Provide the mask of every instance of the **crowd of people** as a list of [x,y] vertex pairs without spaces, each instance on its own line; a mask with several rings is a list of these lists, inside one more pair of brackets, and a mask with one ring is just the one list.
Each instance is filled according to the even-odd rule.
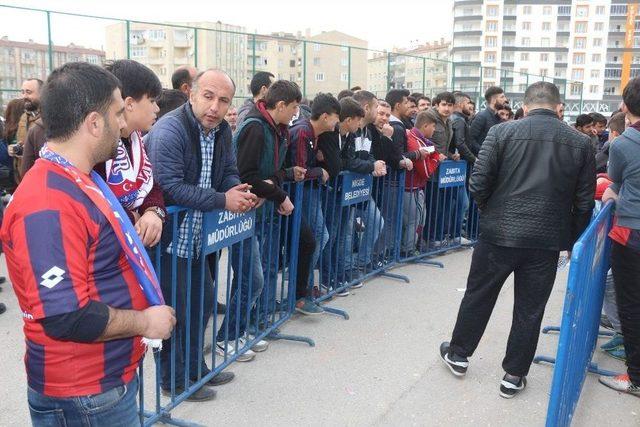
[[[234,108],[236,84],[223,70],[182,67],[172,75],[172,89],[164,89],[151,69],[133,60],[116,60],[102,66],[71,62],[53,71],[45,83],[35,78],[23,82],[22,97],[7,104],[0,172],[3,188],[14,196],[6,211],[1,233],[8,269],[25,321],[30,412],[34,425],[44,425],[52,410],[72,419],[81,416],[72,401],[77,396],[101,395],[115,404],[90,416],[104,425],[128,425],[135,416],[136,369],[144,350],[140,337],[165,340],[166,349],[175,344],[174,361],[167,350],[161,353],[163,394],[178,394],[210,372],[203,353],[204,332],[212,314],[224,315],[213,348],[220,356],[236,355],[238,361],[251,361],[269,346],[249,327],[247,313],[267,304],[264,289],[277,281],[278,257],[265,256],[283,245],[278,218],[291,216],[295,203],[286,183],[303,182],[302,213],[295,285],[295,311],[307,316],[324,312],[316,297],[326,291],[345,297],[377,263],[385,263],[385,242],[392,242],[395,217],[385,206],[402,197],[400,253],[406,256],[443,245],[447,239],[469,244],[461,227],[472,205],[465,187],[457,187],[445,208],[456,220],[428,236],[424,230],[432,219],[424,215],[429,183],[443,161],[467,162],[469,190],[481,213],[479,241],[475,249],[466,290],[451,341],[442,344],[439,355],[454,375],[464,376],[506,278],[515,271],[516,299],[500,394],[511,398],[523,389],[537,343],[542,316],[555,279],[559,251],[569,250],[591,219],[596,187],[596,171],[608,171],[609,186],[601,200],[617,199],[611,285],[618,333],[605,348],[624,351],[630,375],[600,381],[618,390],[640,395],[640,308],[638,303],[640,246],[640,79],[632,80],[624,91],[622,111],[608,119],[595,113],[578,117],[574,128],[563,122],[564,107],[557,86],[539,81],[527,88],[523,107],[514,113],[503,89],[491,86],[484,94],[486,105],[478,114],[469,94],[443,91],[432,98],[403,89],[391,89],[383,100],[358,87],[305,100],[297,84],[264,72],[255,73],[250,84],[251,98]],[[266,208],[273,215],[256,215],[256,238],[230,248],[232,282],[227,306],[216,302],[214,278],[220,254],[200,254],[204,212],[222,208],[238,214]],[[390,179],[385,202],[373,196],[357,206],[338,206],[337,186],[327,185],[344,171]],[[161,244],[160,288],[166,305],[151,306],[137,283],[149,266],[126,255]],[[202,402],[215,398],[214,387],[230,382],[235,375],[224,370],[186,398]],[[188,209],[176,215],[166,214],[170,204]],[[191,284],[203,282],[200,292],[190,292]],[[113,214],[115,203],[127,218]],[[329,197],[313,197],[320,187]]]

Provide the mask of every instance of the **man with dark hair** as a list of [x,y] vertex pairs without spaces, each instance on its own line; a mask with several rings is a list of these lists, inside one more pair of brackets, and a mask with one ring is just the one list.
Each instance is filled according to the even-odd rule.
[[185,94],[188,98],[192,89],[193,81],[198,73],[196,68],[191,66],[181,66],[176,69],[172,75],[171,80],[173,89],[178,90]]
[[605,116],[599,113],[595,112],[588,113],[593,119],[594,123],[593,127],[593,131],[598,140],[598,150],[600,150],[605,142],[607,142],[608,138],[607,127],[607,120]]
[[587,137],[578,134],[557,119],[557,109],[561,101],[558,88],[550,82],[537,82],[528,87],[524,97],[525,118],[492,127],[481,149],[470,179],[470,191],[480,210],[480,238],[474,250],[466,288],[450,343],[442,342],[439,356],[455,376],[464,376],[469,365],[468,357],[472,356],[484,332],[504,282],[513,272],[515,276],[513,320],[505,357],[502,365],[505,373],[500,386],[500,395],[505,398],[513,397],[525,388],[527,375],[535,353],[545,307],[554,283],[560,251],[569,250],[588,225],[594,205],[595,183],[595,160]]
[[357,91],[362,90],[362,87],[360,86],[355,86],[350,89],[350,91],[351,91],[355,93]]
[[[246,327],[244,320],[247,307],[253,307],[255,301],[260,305],[253,311],[261,317],[256,319],[259,329],[266,327],[272,310],[271,305],[276,293],[281,243],[280,226],[283,221],[276,215],[289,216],[293,211],[294,207],[287,192],[283,188],[283,181],[303,181],[307,171],[304,167],[294,166],[285,170],[286,154],[290,139],[288,125],[297,112],[302,95],[297,83],[285,80],[276,80],[269,88],[263,100],[258,100],[237,129],[233,139],[237,154],[238,169],[241,181],[249,185],[252,193],[257,197],[265,200],[265,205],[259,209],[267,211],[266,216],[260,211],[256,214],[255,237],[250,244],[245,244],[242,250],[242,257],[247,260],[251,259],[251,265],[242,271],[242,283],[243,289],[239,291],[243,299],[240,307],[241,319],[239,336],[243,335]],[[224,344],[226,327],[231,340],[236,338],[235,306],[229,312],[218,333],[217,339],[219,347]],[[256,290],[251,293],[253,300],[244,304],[252,281]],[[302,289],[306,288],[308,277],[300,285]],[[310,266],[312,248],[306,261]],[[255,352],[267,349],[264,341],[264,348],[255,348]]]
[[407,149],[407,123],[410,118],[410,114],[409,91],[405,89],[392,89],[386,96],[385,100],[391,107],[391,115],[388,123],[393,127],[394,132],[391,138],[394,143],[401,151],[406,158],[410,160],[415,160],[419,157],[424,158],[427,153],[423,150],[416,152],[412,152]]
[[[579,132],[587,136],[591,139],[593,139],[594,133],[594,119],[588,114],[580,114],[576,119],[575,125],[575,129]],[[591,141],[594,142],[596,141]]]
[[252,78],[249,88],[253,97],[246,100],[237,110],[238,115],[236,127],[239,127],[242,123],[247,115],[253,108],[257,102],[264,99],[267,92],[272,83],[275,81],[275,77],[272,73],[264,71],[258,71]]
[[[472,150],[476,147],[479,149],[482,145],[490,128],[495,125],[501,122],[500,118],[497,113],[502,106],[508,103],[507,99],[502,88],[495,86],[491,86],[485,92],[486,108],[475,116],[471,122],[470,133],[471,146]],[[475,151],[472,153],[477,156],[479,152]]]
[[469,103],[469,122],[471,123],[475,117],[476,115],[476,103],[472,100],[470,100]]
[[162,89],[162,91],[156,102],[159,108],[157,115],[159,119],[169,112],[174,110],[180,107],[186,103],[190,98],[183,92],[177,89]]
[[105,180],[125,210],[145,246],[152,247],[159,242],[166,217],[166,212],[161,188],[153,178],[152,167],[143,144],[143,134],[150,130],[156,119],[156,115],[159,110],[155,100],[160,94],[162,89],[160,81],[151,69],[133,60],[117,60],[106,64],[105,68],[117,78],[122,84],[121,94],[125,103],[124,119],[127,125],[121,130],[117,153],[114,158],[96,165],[95,169]]
[[[20,119],[16,134],[16,144],[10,145],[8,148],[9,155],[14,157],[14,175],[17,183],[19,183],[22,177],[22,159],[24,148],[28,133],[33,126],[40,118],[40,94],[43,84],[42,80],[35,78],[29,78],[23,82],[21,91],[22,97],[25,101],[25,110]],[[41,121],[38,126],[42,127]]]
[[417,100],[417,106],[418,112],[424,111],[430,108],[431,106],[431,99],[424,95],[419,96],[421,97],[416,98]]
[[408,110],[407,114],[408,118],[404,120],[406,128],[409,130],[414,126],[415,117],[418,111],[417,104],[417,99],[411,96],[407,97],[408,103]]
[[455,98],[451,92],[443,92],[436,95],[433,101],[433,109],[437,114],[436,128],[431,139],[437,151],[454,160],[458,160],[460,156],[452,145],[453,137],[452,123],[450,119],[455,103]]
[[[454,95],[455,102],[453,107],[453,111],[450,117],[453,135],[453,145],[463,159],[469,163],[469,171],[476,160],[476,157],[473,153],[474,150],[470,148],[471,143],[470,136],[470,124],[469,120],[470,110],[470,96],[461,92],[455,92]],[[480,151],[477,147],[475,151]]]
[[[156,284],[150,263],[124,255],[132,250],[145,251],[136,236],[131,243],[123,236],[135,233],[129,220],[116,215],[111,206],[118,203],[107,185],[92,170],[96,163],[106,161],[115,154],[121,130],[124,126],[124,104],[117,79],[102,68],[86,63],[67,63],[50,74],[42,94],[42,112],[48,142],[43,154],[16,191],[6,211],[1,232],[9,272],[23,315],[27,347],[25,359],[29,389],[27,395],[33,425],[134,425],[140,423],[136,399],[138,392],[137,370],[145,352],[141,338],[168,339],[176,322],[173,310],[166,305],[150,306],[139,283]],[[78,402],[94,402],[91,411]]]
[[235,131],[237,127],[237,119],[238,115],[236,107],[232,105],[227,112],[226,116],[225,114],[225,119],[229,124],[233,133]]
[[565,102],[561,102],[560,106],[558,108],[558,116],[559,120],[564,121],[564,114],[566,106]]
[[342,90],[338,93],[337,98],[339,101],[346,97],[352,97],[354,93],[354,91],[353,90],[345,89],[343,90]]
[[640,397],[640,199],[638,195],[640,191],[640,78],[635,78],[628,83],[623,92],[623,103],[622,110],[631,125],[616,140],[611,146],[608,170],[608,176],[613,182],[605,192],[601,201],[615,200],[616,204],[614,224],[609,236],[614,241],[611,253],[611,265],[626,357],[627,373],[613,377],[600,377],[599,381],[606,386],[620,392],[627,393]]
[[[212,254],[205,259],[200,252],[204,212],[220,209],[226,209],[236,213],[243,213],[255,207],[256,197],[247,191],[249,186],[240,182],[231,141],[231,130],[223,118],[232,102],[235,86],[231,78],[220,70],[210,69],[199,73],[193,81],[189,102],[163,116],[152,128],[146,138],[146,146],[153,169],[153,176],[162,188],[165,201],[168,205],[178,205],[190,210],[168,218],[162,234],[162,263],[161,286],[167,301],[173,301],[174,292],[179,331],[174,342],[164,342],[165,348],[175,345],[175,362],[172,362],[171,352],[161,352],[162,390],[164,395],[181,394],[184,390],[186,372],[187,338],[189,334],[189,381],[194,382],[210,373],[203,356],[204,332],[212,313],[217,314],[215,306],[214,284],[210,269],[201,269],[202,263],[217,264],[216,256]],[[215,399],[215,390],[204,386],[186,400],[203,401]],[[212,387],[233,380],[233,374],[224,372],[210,379],[206,384]],[[191,287],[191,307],[202,307],[202,316],[197,308],[190,311],[190,330],[186,330],[188,285]],[[176,279],[173,283],[171,266],[175,261],[177,268]],[[236,256],[232,256],[236,263],[232,263],[234,273],[240,271]],[[177,221],[178,235],[173,238],[173,221]],[[175,390],[170,386],[175,380]],[[191,281],[186,280],[190,273]],[[237,250],[235,244],[231,251]],[[234,274],[234,283],[238,280]]]
[[[312,272],[318,262],[320,255],[329,239],[328,231],[326,226],[321,202],[320,191],[321,185],[330,179],[330,169],[335,177],[341,169],[341,160],[338,152],[334,150],[320,149],[318,142],[320,137],[327,132],[333,132],[339,120],[340,104],[337,99],[330,94],[320,93],[313,99],[310,119],[299,118],[290,129],[291,139],[287,153],[287,167],[297,166],[306,169],[306,178],[316,179],[305,182],[302,205],[303,219],[312,229],[316,244],[312,253],[310,266]],[[314,314],[322,311],[305,292],[298,292],[295,310],[304,314]],[[309,286],[313,286],[313,274],[309,274]],[[327,164],[331,166],[324,169]]]
[[614,140],[624,132],[626,128],[626,116],[624,112],[619,112],[612,115],[608,124],[608,133],[609,140],[603,145],[601,150],[596,155],[596,168],[598,173],[606,173],[608,164],[610,147]]

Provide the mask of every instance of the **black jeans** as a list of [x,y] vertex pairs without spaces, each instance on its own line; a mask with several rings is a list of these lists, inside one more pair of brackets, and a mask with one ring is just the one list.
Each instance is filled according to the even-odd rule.
[[536,350],[543,314],[555,280],[559,251],[502,247],[480,240],[475,247],[467,283],[467,288],[459,309],[457,320],[451,341],[451,350],[459,356],[468,357],[473,354],[485,330],[503,284],[511,273],[515,273],[514,290],[514,308],[512,325],[502,366],[507,373],[517,376],[527,375]]
[[616,293],[616,298],[627,360],[628,373],[631,381],[634,385],[640,386],[640,253],[614,241],[611,256],[611,264]]
[[314,235],[313,230],[303,217],[301,223],[298,254],[296,285],[296,300],[307,297],[309,293],[309,277],[312,270],[311,267],[314,252],[316,248],[316,241]]

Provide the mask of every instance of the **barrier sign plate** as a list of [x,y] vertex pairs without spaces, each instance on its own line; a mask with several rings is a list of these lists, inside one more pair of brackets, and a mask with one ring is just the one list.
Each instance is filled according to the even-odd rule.
[[438,187],[441,188],[464,186],[465,184],[467,168],[467,161],[452,161],[448,160],[441,163],[438,169]]
[[342,183],[341,206],[348,206],[369,200],[371,193],[373,179],[372,175],[368,175],[351,173],[347,173],[342,176]]
[[203,226],[202,252],[206,255],[232,245],[254,235],[255,217],[255,209],[245,213],[234,213],[227,210],[215,210],[204,213]]

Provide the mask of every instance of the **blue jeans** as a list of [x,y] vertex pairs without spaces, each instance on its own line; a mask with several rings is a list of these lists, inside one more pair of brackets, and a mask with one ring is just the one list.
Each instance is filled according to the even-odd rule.
[[404,185],[400,186],[398,182],[389,178],[373,192],[376,198],[376,202],[380,209],[384,220],[384,226],[382,235],[377,241],[375,247],[375,254],[384,258],[395,256],[396,248],[396,238],[398,211],[397,205],[399,196],[403,191]]
[[336,282],[344,281],[346,266],[351,264],[351,259],[353,256],[353,247],[346,244],[350,242],[352,245],[352,241],[354,214],[354,210],[352,206],[342,207],[340,204],[340,192],[333,188],[328,190],[323,197],[323,204],[324,210],[327,214],[325,218],[326,224],[329,231],[329,240],[322,253],[321,260],[321,283],[326,286],[331,286],[335,287]]
[[[162,387],[168,390],[171,386],[171,340],[175,340],[175,381],[176,387],[185,387],[185,372],[187,368],[187,349],[189,350],[188,363],[189,378],[194,379],[198,377],[198,367],[202,375],[209,372],[205,362],[203,353],[204,337],[206,326],[212,314],[215,298],[210,266],[206,258],[193,258],[190,267],[186,258],[176,257],[176,283],[172,285],[172,254],[162,253],[161,286],[166,303],[175,309],[177,322],[172,338],[163,342],[164,351],[161,351]],[[176,301],[172,300],[172,286],[176,287]],[[191,275],[191,283],[187,282],[189,270]],[[190,287],[190,299],[187,301],[187,291]],[[209,260],[216,255],[208,255]],[[189,327],[187,330],[187,317],[189,321]],[[190,313],[186,312],[189,305]],[[200,309],[202,302],[202,314]]]
[[84,426],[127,427],[140,425],[136,396],[138,392],[138,379],[136,375],[129,384],[119,386],[100,394],[67,398],[50,397],[39,393],[28,387],[27,394],[31,420],[34,427],[60,427],[65,426],[69,427]]
[[229,301],[224,319],[217,333],[216,342],[222,342],[226,340],[232,341],[243,336],[246,330],[250,310],[260,296],[264,285],[264,281],[260,258],[258,238],[254,237],[235,244],[231,248],[231,264],[233,271],[232,287],[229,295]]
[[324,213],[322,209],[322,198],[325,192],[306,184],[303,195],[302,214],[306,219],[313,232],[316,244],[311,260],[311,273],[309,276],[309,286],[313,286],[313,271],[316,267],[321,254],[329,240],[329,234],[325,222]]
[[[358,253],[355,259],[355,265],[351,262],[353,257],[348,257],[346,268],[351,269],[352,267],[359,268],[364,268],[371,263],[375,245],[376,245],[384,227],[385,222],[373,199],[370,198],[365,205],[361,204],[356,205],[355,215],[361,218],[364,223],[365,229],[358,245]],[[347,237],[346,248],[352,247],[351,241],[354,233],[350,233]]]
[[427,183],[426,201],[427,207],[427,222],[424,229],[424,238],[428,241],[441,241],[448,238],[453,239],[460,237],[464,213],[468,208],[469,200],[464,187],[452,187],[439,189],[436,182],[431,181]]

